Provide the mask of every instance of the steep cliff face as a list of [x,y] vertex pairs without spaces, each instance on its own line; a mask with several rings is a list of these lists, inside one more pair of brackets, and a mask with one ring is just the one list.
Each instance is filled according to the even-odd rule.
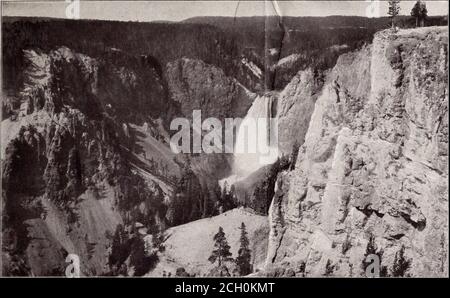
[[[294,167],[290,165],[296,157],[296,150],[303,144],[316,101],[323,86],[326,73],[318,69],[307,68],[309,69],[299,71],[281,92],[272,92],[264,94],[266,97],[271,96],[271,117],[277,118],[277,146],[279,159],[270,165],[261,165],[256,163],[260,168],[244,178],[237,178],[238,180],[234,185],[236,196],[240,204],[251,207],[252,209],[261,214],[267,214],[274,192],[273,192],[275,181],[279,172],[285,168]],[[252,161],[258,161],[258,159],[251,160],[251,155],[243,155],[241,158],[238,154],[233,161],[237,169],[241,168],[243,173],[249,170],[255,170],[250,166]],[[235,176],[231,181],[237,177]]]
[[287,154],[291,153],[292,148],[295,143],[302,146],[314,108],[315,103],[323,85],[324,74],[320,71],[308,69],[303,71],[299,71],[279,95],[278,98],[278,143],[279,149],[282,153]]
[[256,96],[233,78],[226,76],[223,70],[212,65],[207,64],[200,60],[183,58],[167,64],[167,79],[170,92],[172,99],[180,105],[181,112],[184,117],[192,118],[192,110],[202,110],[202,120],[211,117],[215,117],[221,120],[227,117],[243,117],[252,103]]
[[382,31],[376,34],[372,44],[357,52],[342,55],[329,75],[315,105],[304,143],[300,148],[294,170],[281,173],[278,178],[275,194],[269,213],[271,227],[266,269],[268,275],[313,276],[365,276],[364,261],[368,254],[377,253],[381,260],[381,274],[393,276],[448,276],[448,181],[448,80],[448,32],[446,28],[423,28],[413,30],[402,30],[397,33]]
[[[133,225],[138,221],[149,229],[164,225],[165,218],[163,196],[168,193],[159,186],[159,180],[150,175],[151,179],[138,174],[139,167],[129,159],[133,141],[127,125],[133,109],[136,123],[148,118],[148,104],[152,105],[163,94],[157,84],[160,80],[154,68],[138,61],[128,61],[126,68],[116,59],[133,59],[121,54],[117,58],[94,59],[63,47],[46,53],[32,49],[24,51],[24,56],[26,68],[23,72],[24,82],[14,97],[5,103],[10,107],[6,118],[2,122],[2,152],[3,240],[2,245],[3,275],[63,275],[65,266],[65,256],[71,252],[80,256],[82,275],[97,275],[109,272],[107,264],[111,246],[112,235],[119,224]],[[107,80],[114,82],[114,95],[121,94],[120,98],[111,96],[109,85],[103,84]],[[126,105],[122,101],[133,102]]]
[[[147,234],[154,234],[168,226],[181,224],[215,214],[219,197],[217,178],[226,174],[231,156],[223,154],[197,156],[190,158],[175,155],[169,148],[169,122],[176,116],[192,117],[192,109],[202,109],[204,118],[213,116],[219,118],[243,116],[255,95],[215,66],[193,59],[176,60],[163,69],[153,56],[134,56],[112,48],[93,58],[65,47],[43,52],[38,48],[30,48],[23,51],[23,62],[16,72],[21,72],[21,83],[16,86],[6,85],[9,96],[3,99],[2,142],[3,225],[3,274],[8,275],[63,275],[65,266],[65,255],[74,253],[80,256],[82,275],[115,274],[134,274],[132,263],[145,263],[141,257],[135,257],[136,249],[143,250],[141,243]],[[146,273],[151,267],[139,267],[139,274]]]
[[[169,93],[178,112],[178,116],[192,120],[194,110],[201,110],[201,121],[213,116],[220,121],[223,129],[225,125],[225,118],[243,118],[257,95],[251,92],[235,79],[226,75],[223,70],[213,65],[207,64],[200,60],[184,58],[167,63],[165,70]],[[220,153],[218,154],[195,154],[189,155],[191,170],[195,173],[204,192],[204,196],[194,209],[205,216],[211,215],[214,210],[213,206],[217,204],[217,181],[230,174],[233,158],[232,154]],[[226,139],[222,138],[222,153],[224,151]]]

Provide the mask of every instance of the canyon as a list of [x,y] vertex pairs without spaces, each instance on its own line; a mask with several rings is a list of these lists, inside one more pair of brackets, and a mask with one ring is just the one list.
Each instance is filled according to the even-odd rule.
[[[4,20],[2,105],[1,144],[2,172],[2,275],[62,276],[66,267],[65,256],[76,253],[80,258],[81,274],[85,276],[173,276],[182,271],[190,276],[213,276],[218,273],[208,259],[213,247],[213,236],[221,226],[227,235],[233,257],[238,254],[240,223],[247,225],[252,254],[253,276],[317,277],[321,276],[364,277],[364,260],[371,249],[380,256],[383,276],[448,277],[448,28],[440,26],[385,31],[376,19],[370,27],[357,29],[358,20],[343,17],[323,19],[331,25],[323,27],[325,39],[315,39],[314,28],[297,32],[295,20],[286,20],[293,32],[282,45],[266,43],[265,34],[252,24],[260,19],[241,19],[235,25],[248,29],[231,36],[228,19],[210,21],[201,18],[173,24],[23,19]],[[171,121],[179,117],[194,122],[195,111],[201,111],[202,119],[213,117],[225,128],[226,118],[277,118],[277,145],[275,157],[261,163],[259,155],[228,153],[205,153],[181,154],[171,150]],[[408,266],[401,274],[394,268],[401,255]],[[243,132],[235,126],[234,145],[241,141]],[[226,276],[237,275],[234,265],[230,264]],[[283,54],[280,59],[270,58],[277,48]],[[313,49],[299,48],[314,41],[318,44]],[[127,42],[120,40],[119,35],[130,37]],[[66,27],[64,34],[54,28]],[[275,131],[268,125],[268,136]],[[335,39],[326,38],[334,32]]]

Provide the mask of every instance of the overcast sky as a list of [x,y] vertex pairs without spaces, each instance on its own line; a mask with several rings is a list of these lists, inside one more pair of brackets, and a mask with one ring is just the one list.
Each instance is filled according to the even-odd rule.
[[[162,20],[177,21],[196,16],[233,16],[239,1],[114,1],[104,1],[82,0],[80,6],[80,19],[98,19],[132,21],[158,21]],[[297,16],[357,15],[366,17],[366,11],[371,2],[363,1],[279,1],[277,9],[282,15]],[[13,0],[2,2],[2,14],[9,16],[39,16],[65,18],[67,3],[63,0],[35,0],[29,1]],[[237,10],[237,16],[249,16],[273,14],[275,10],[270,1],[241,1]],[[430,1],[426,1],[429,15],[448,15],[448,0],[442,1]],[[411,9],[415,1],[401,1],[401,14],[409,15]],[[387,11],[387,1],[380,1],[380,16],[385,16]]]

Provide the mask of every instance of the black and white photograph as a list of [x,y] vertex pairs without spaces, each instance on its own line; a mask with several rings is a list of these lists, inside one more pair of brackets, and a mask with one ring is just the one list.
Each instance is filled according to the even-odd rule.
[[[63,278],[112,277],[183,278],[243,278],[269,280],[280,278],[449,278],[449,250],[448,144],[449,139],[448,82],[448,0],[332,1],[259,0],[194,1],[1,0],[1,272],[0,277],[55,277]],[[245,292],[270,292],[271,282],[241,289]],[[190,288],[184,282],[172,292],[214,291],[207,287]]]

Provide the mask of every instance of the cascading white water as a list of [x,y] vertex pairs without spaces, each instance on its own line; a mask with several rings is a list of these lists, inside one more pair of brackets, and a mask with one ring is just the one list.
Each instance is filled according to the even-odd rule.
[[234,159],[233,170],[234,174],[240,177],[244,177],[254,172],[263,166],[275,162],[278,156],[277,145],[276,147],[277,128],[274,120],[276,115],[272,114],[273,97],[269,95],[267,96],[261,96],[255,99],[246,116],[239,127],[236,138],[234,152]]
[[264,166],[275,162],[278,157],[278,148],[277,143],[278,131],[276,113],[273,113],[274,98],[272,94],[257,97],[248,111],[246,116],[242,121],[238,129],[235,141],[234,152],[233,175],[220,181],[220,184],[224,184],[225,180],[229,186],[240,180],[245,178],[252,173]]

